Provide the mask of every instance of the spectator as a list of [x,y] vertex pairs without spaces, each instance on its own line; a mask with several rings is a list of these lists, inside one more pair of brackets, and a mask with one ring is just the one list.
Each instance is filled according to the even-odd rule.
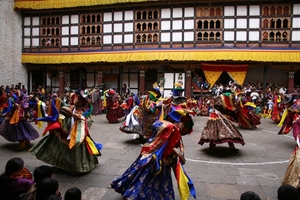
[[130,95],[130,89],[124,82],[123,86],[122,91],[123,94],[122,94],[124,98],[128,98]]
[[215,83],[211,89],[211,92],[212,96],[216,96],[217,85]]
[[22,85],[21,91],[23,92],[21,93],[27,94],[27,88],[26,90],[25,85]]
[[197,84],[199,88],[203,87],[204,82],[202,78],[203,77],[198,77],[198,79]]
[[49,200],[60,200],[63,199],[59,196],[55,195],[51,195],[46,199]]
[[255,88],[253,88],[251,93],[250,94],[251,99],[253,103],[256,103],[259,98],[259,95]]
[[6,197],[5,200],[11,200],[15,199],[20,195],[27,192],[31,187],[33,184],[32,176],[28,169],[24,167],[24,162],[21,158],[15,157],[16,158],[11,158],[6,164],[5,168],[5,172],[0,176],[0,193],[2,197]]
[[75,187],[68,189],[65,194],[64,199],[67,200],[81,200],[81,190],[79,188]]
[[45,98],[48,99],[51,97],[52,91],[50,84],[49,86],[48,84],[45,90]]
[[251,191],[246,191],[248,192],[245,192],[241,195],[240,200],[261,200],[259,196],[259,194],[258,196],[255,192]]
[[278,200],[297,200],[299,199],[299,195],[298,190],[294,187],[290,185],[286,184],[285,184],[281,186],[280,186],[277,191],[277,196]]
[[43,101],[45,100],[45,92],[44,88],[40,85],[39,84],[37,91],[39,94],[39,99]]
[[195,76],[194,75],[192,81],[196,83],[198,82],[198,75],[196,73]]
[[224,85],[220,84],[218,85],[217,86],[217,87],[216,91],[215,96],[219,96],[223,91],[223,86]]
[[36,195],[36,200],[43,200],[48,199],[51,195],[55,195],[59,197],[61,197],[61,193],[60,193],[58,181],[56,179],[49,177],[47,177],[42,180],[41,180],[37,186]]
[[5,93],[9,95],[11,91],[11,89],[9,85],[6,85],[5,91],[7,92]]
[[208,82],[207,81],[206,79],[203,84],[204,89],[209,89],[210,86]]
[[53,177],[53,171],[52,167],[45,165],[41,165],[43,166],[36,167],[33,173],[35,184],[37,184],[42,180],[47,177]]

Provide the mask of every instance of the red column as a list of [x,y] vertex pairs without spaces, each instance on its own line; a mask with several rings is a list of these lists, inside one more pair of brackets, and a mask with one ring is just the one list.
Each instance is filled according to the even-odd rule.
[[192,82],[191,71],[189,70],[187,71],[186,72],[186,82],[185,95],[187,98],[191,98],[192,90]]
[[145,93],[145,71],[141,70],[140,73],[139,88],[140,93],[143,94]]
[[59,91],[60,95],[63,95],[64,93],[65,83],[64,76],[64,72],[63,71],[59,71]]
[[294,73],[296,72],[291,71],[289,72],[288,73],[288,84],[287,85],[288,93],[293,93],[295,88],[294,85]]
[[103,84],[103,72],[102,71],[98,71],[97,74],[97,83],[99,86],[102,82]]

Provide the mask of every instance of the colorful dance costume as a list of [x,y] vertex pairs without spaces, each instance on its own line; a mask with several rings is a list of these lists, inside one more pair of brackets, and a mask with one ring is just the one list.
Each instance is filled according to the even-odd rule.
[[7,107],[2,110],[2,115],[5,115],[5,120],[1,123],[0,128],[0,135],[4,137],[7,140],[13,142],[19,142],[19,148],[22,149],[26,148],[25,144],[29,144],[30,140],[34,140],[39,137],[37,130],[32,126],[28,119],[28,115],[27,115],[26,111],[29,107],[28,95],[24,94],[18,90],[15,90],[11,96],[8,99]]
[[298,187],[300,179],[300,152],[299,148],[300,144],[300,99],[295,99],[295,96],[292,94],[287,94],[289,95],[285,95],[284,99],[281,103],[286,105],[286,108],[283,114],[280,122],[278,126],[282,126],[278,134],[281,135],[281,134],[285,134],[289,133],[293,128],[293,136],[296,142],[296,146],[290,158],[288,166],[285,175],[283,179],[282,184],[287,184],[291,185],[295,187]]
[[174,200],[175,198],[172,181],[171,173],[171,169],[173,169],[175,174],[181,199],[186,200],[189,198],[190,194],[196,197],[196,193],[192,182],[183,169],[183,162],[173,149],[178,148],[182,150],[183,146],[181,136],[182,135],[181,130],[177,123],[180,123],[181,117],[178,118],[178,115],[181,116],[178,111],[174,118],[170,117],[169,119],[173,119],[173,122],[160,119],[155,122],[152,127],[153,133],[148,142],[144,144],[138,157],[133,163],[125,172],[123,175],[115,179],[111,184],[112,188],[123,196],[124,199],[138,200],[141,199],[149,199]]
[[154,88],[149,90],[147,95],[143,96],[139,104],[139,105],[134,106],[133,108],[128,115],[127,115],[125,120],[120,127],[120,130],[125,133],[136,133],[140,135],[141,136],[148,138],[152,135],[152,125],[157,119],[158,113],[156,104],[158,100],[161,96],[161,94],[158,88]]
[[[66,107],[62,101],[56,96],[52,98],[48,116],[44,117],[38,118],[39,121],[44,121],[48,122],[48,125],[44,131],[42,139],[30,149],[30,152],[42,161],[72,173],[86,173],[92,171],[98,163],[97,155],[101,155],[100,152],[102,145],[94,142],[89,134],[92,121],[90,117],[92,111],[92,107],[86,98],[85,98],[79,94],[73,94],[70,101],[75,104],[68,107]],[[48,130],[49,134],[45,136]]]
[[[244,146],[245,142],[241,134],[232,122],[238,119],[234,119],[236,107],[234,105],[233,98],[228,98],[222,94],[220,97],[217,97],[214,102],[214,109],[210,114],[206,125],[203,130],[198,144],[202,145],[205,143],[209,143],[211,149],[217,145],[217,144],[228,143],[231,149],[236,150],[233,143],[238,143]],[[224,104],[224,100],[228,101],[225,108]]]
[[103,105],[107,110],[107,112],[106,117],[109,123],[118,123],[120,118],[121,118],[124,116],[124,112],[122,108],[119,103],[119,100],[117,94],[113,89],[108,89],[110,90],[105,91],[104,97],[105,97]]

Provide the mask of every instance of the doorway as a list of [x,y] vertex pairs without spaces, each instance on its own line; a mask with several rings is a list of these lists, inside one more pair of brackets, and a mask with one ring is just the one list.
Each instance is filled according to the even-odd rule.
[[226,86],[228,85],[230,81],[234,81],[229,75],[226,71],[223,71],[219,78],[216,82],[217,84],[221,84],[220,83],[225,86],[226,84]]
[[31,91],[37,91],[38,86],[40,85],[44,88],[47,86],[43,83],[46,83],[46,71],[42,68],[37,70],[32,71],[32,80]]
[[296,89],[297,86],[300,87],[300,70],[299,70],[295,72],[294,77],[294,86]]
[[153,88],[153,84],[158,80],[157,73],[157,69],[148,69],[145,73],[145,90],[149,90],[149,89]]
[[79,69],[71,70],[70,73],[70,86],[72,90],[76,90],[81,89],[81,90],[85,89],[87,85],[86,78],[86,69],[84,68],[77,68]]

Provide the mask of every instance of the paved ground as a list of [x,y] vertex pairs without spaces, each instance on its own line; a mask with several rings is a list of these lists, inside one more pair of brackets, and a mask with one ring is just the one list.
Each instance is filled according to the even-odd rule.
[[[276,135],[280,128],[269,119],[262,119],[262,124],[255,130],[240,130],[243,136],[246,144],[244,146],[236,145],[240,150],[237,152],[231,152],[226,144],[220,145],[212,152],[209,151],[207,143],[202,146],[198,144],[201,132],[207,121],[207,117],[196,117],[194,131],[191,135],[183,137],[185,148],[187,161],[185,165],[185,169],[190,177],[193,181],[197,192],[197,199],[204,200],[238,200],[241,193],[250,190],[254,191],[260,195],[261,199],[276,200],[276,194],[288,164],[288,160],[295,145],[294,141],[290,134],[283,136]],[[119,131],[120,123],[116,124],[108,124],[104,114],[93,117],[94,121],[91,130],[91,134],[94,140],[103,144],[102,156],[98,157],[99,163],[95,169],[90,173],[82,176],[74,176],[59,169],[55,169],[55,177],[59,182],[62,195],[69,188],[75,186],[81,189],[83,193],[83,200],[122,200],[121,196],[110,188],[110,182],[116,177],[122,174],[138,156],[142,144],[137,140],[133,140],[133,135],[128,135]],[[21,151],[15,150],[18,145],[17,143],[10,143],[0,136],[0,172],[4,173],[5,163],[12,157],[21,157],[25,160],[25,164],[28,169],[33,171],[35,167],[40,165],[45,164],[37,159],[27,151]],[[178,193],[177,188],[175,183],[176,199],[180,199]],[[33,140],[32,145],[37,142]],[[39,132],[43,132],[42,128]]]

